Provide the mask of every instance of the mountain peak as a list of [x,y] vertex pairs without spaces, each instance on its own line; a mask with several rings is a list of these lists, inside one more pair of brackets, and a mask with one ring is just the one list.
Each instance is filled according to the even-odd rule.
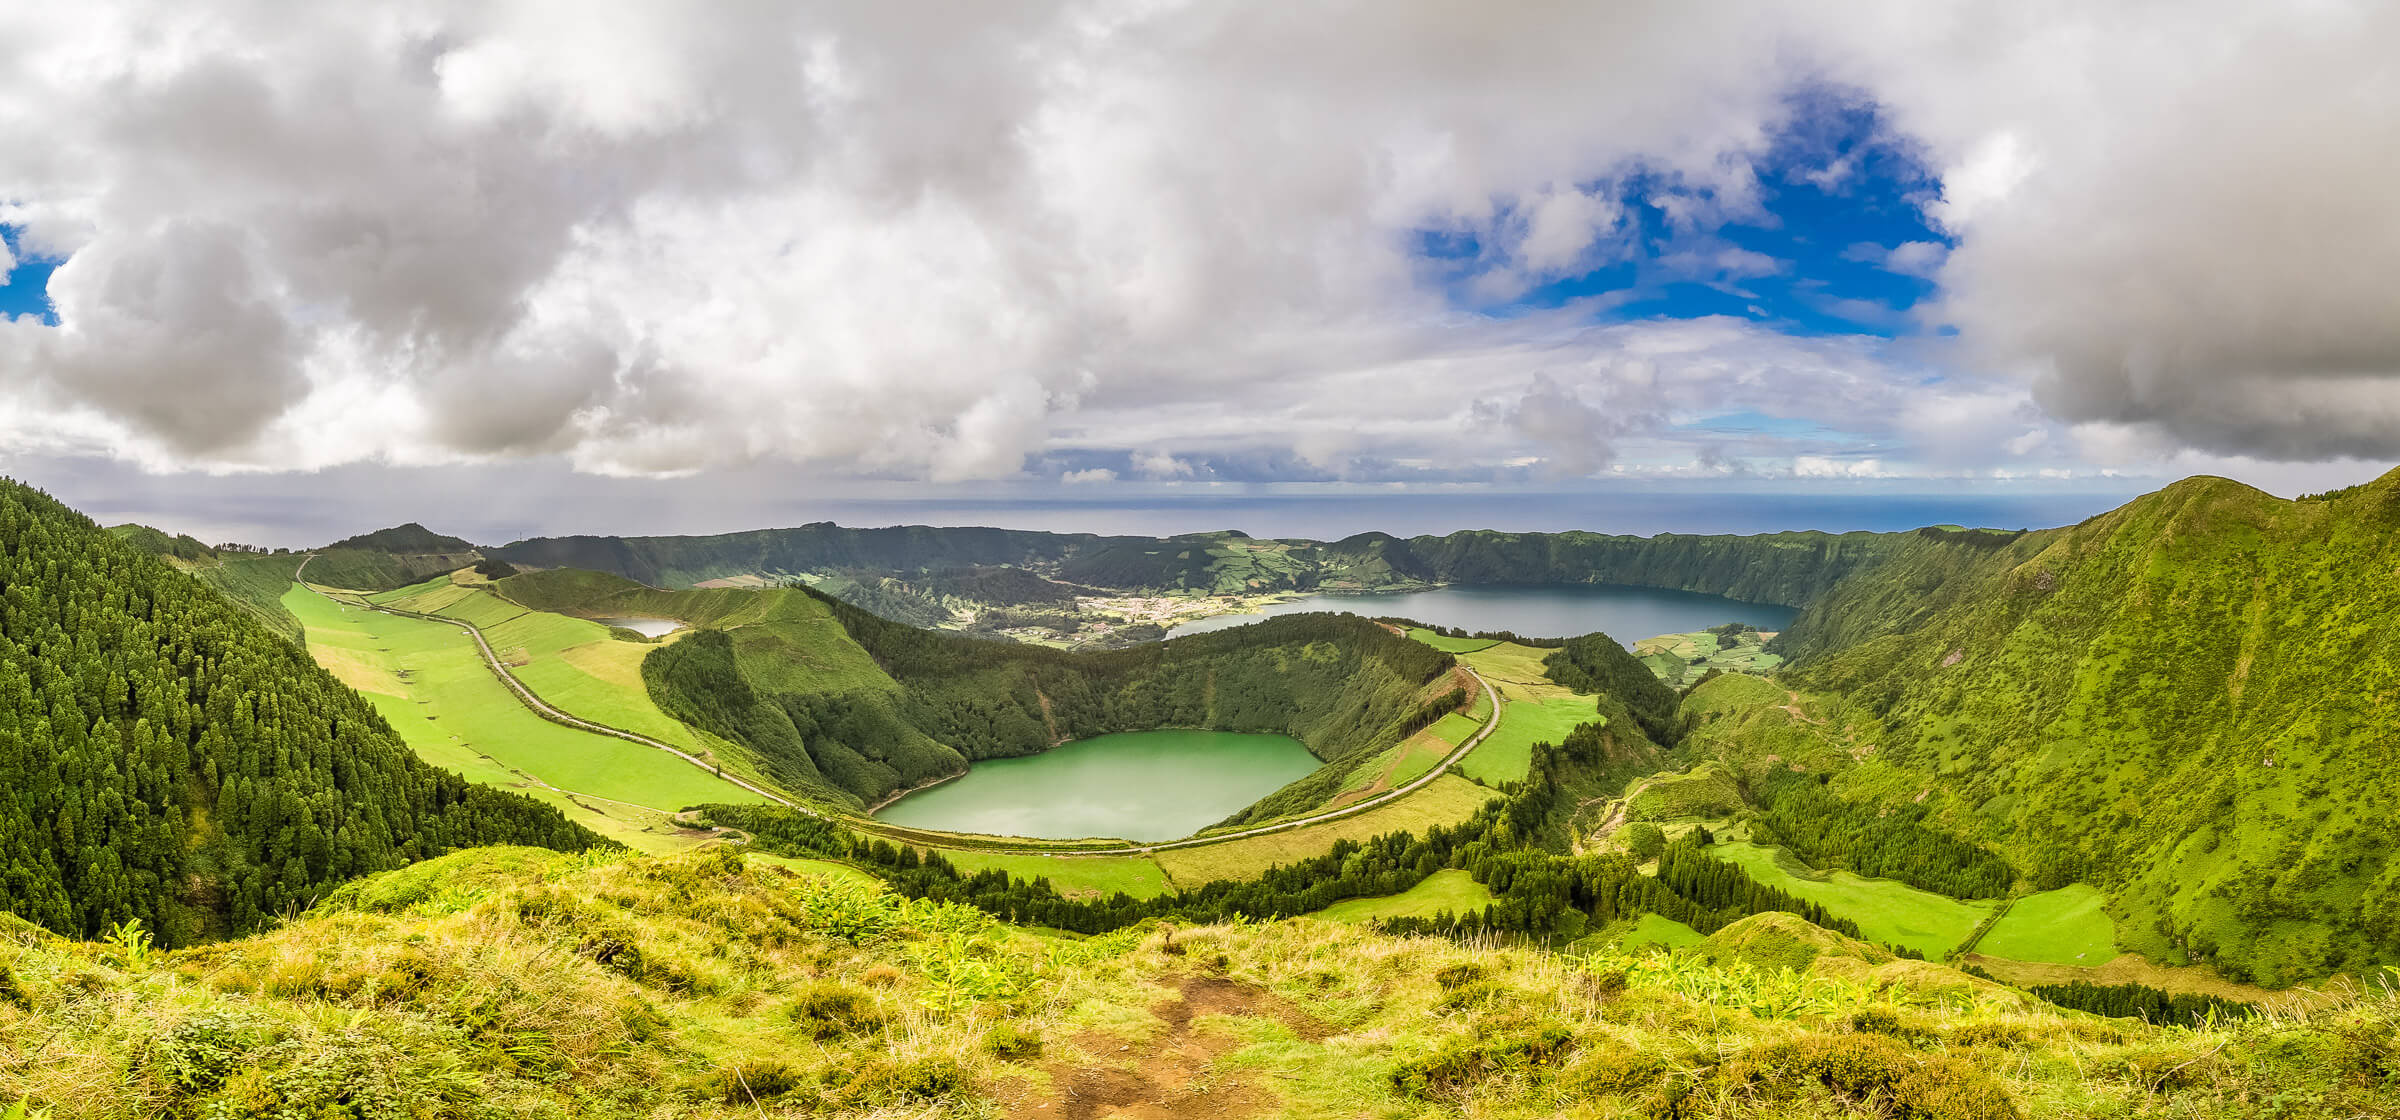
[[352,537],[327,545],[327,549],[349,549],[395,553],[468,553],[476,551],[476,546],[462,539],[436,533],[416,521]]

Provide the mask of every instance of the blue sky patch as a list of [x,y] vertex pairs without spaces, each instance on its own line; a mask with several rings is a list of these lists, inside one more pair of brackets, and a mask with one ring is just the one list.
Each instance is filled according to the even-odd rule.
[[0,319],[33,314],[47,325],[56,325],[58,321],[47,292],[48,283],[52,273],[63,260],[28,256],[20,246],[20,231],[14,226],[0,225],[0,243],[5,243],[15,263],[0,285]]
[[1891,338],[1926,330],[1909,312],[1936,289],[1929,277],[1950,245],[1923,217],[1922,205],[1938,188],[1937,176],[1885,123],[1871,103],[1845,90],[1811,87],[1789,97],[1790,113],[1766,149],[1752,159],[1757,210],[1677,175],[1637,166],[1577,186],[1617,201],[1623,212],[1612,242],[1596,252],[1595,267],[1542,283],[1498,301],[1486,297],[1491,272],[1508,264],[1494,245],[1533,219],[1513,207],[1502,209],[1485,234],[1459,229],[1420,230],[1416,250],[1461,306],[1498,317],[1584,304],[1600,322],[1731,315],[1795,336],[1864,335]]

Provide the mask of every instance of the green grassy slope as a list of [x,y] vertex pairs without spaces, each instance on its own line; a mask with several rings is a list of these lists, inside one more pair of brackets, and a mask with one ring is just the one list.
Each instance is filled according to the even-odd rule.
[[2114,939],[2114,924],[2104,911],[2105,895],[2088,885],[2078,884],[2018,899],[1974,946],[1977,953],[2014,960],[2091,967],[2103,964],[2119,954]]
[[2072,527],[2018,536],[1922,532],[1883,564],[1846,582],[1806,612],[1783,637],[1798,686],[1846,693],[1882,726],[1835,788],[1857,797],[1929,798],[1948,827],[1992,840],[2043,888],[2086,879],[2109,892],[2120,943],[2163,961],[2211,960],[2229,975],[2277,985],[2400,956],[2400,751],[2389,731],[2400,719],[2400,582],[2400,471],[2332,500],[2288,502],[2222,479],[2192,478]]
[[471,552],[443,553],[396,553],[354,548],[330,548],[313,553],[305,572],[307,580],[324,586],[371,592],[395,589],[476,563],[478,556]]
[[1820,905],[1835,916],[1855,922],[1867,940],[1906,947],[1930,957],[1938,957],[1961,944],[1992,911],[1994,902],[1961,902],[1890,880],[1864,878],[1845,871],[1820,871],[1801,864],[1780,849],[1726,841],[1709,848],[1709,854],[1739,865],[1758,881]]
[[702,803],[760,801],[760,797],[654,748],[553,723],[532,713],[492,674],[469,636],[451,625],[341,605],[297,586],[287,596],[286,605],[308,625],[313,656],[391,715],[410,743],[427,760],[494,784],[521,785],[520,772],[563,790],[667,812]]

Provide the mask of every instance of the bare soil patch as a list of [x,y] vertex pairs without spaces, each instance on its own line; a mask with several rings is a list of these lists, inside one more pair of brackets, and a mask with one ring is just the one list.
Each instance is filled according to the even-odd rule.
[[1275,1019],[1306,1039],[1319,1041],[1329,1033],[1326,1027],[1294,1006],[1253,985],[1216,977],[1185,977],[1175,981],[1175,995],[1150,1008],[1165,1029],[1150,1039],[1127,1040],[1093,1032],[1076,1038],[1075,1049],[1094,1055],[1090,1061],[1059,1061],[1043,1067],[1051,1085],[1047,1094],[1032,1093],[1005,1103],[1003,1115],[1013,1120],[1192,1120],[1257,1116],[1275,1107],[1278,1098],[1257,1080],[1257,1072],[1220,1073],[1212,1065],[1239,1046],[1235,1036],[1194,1023],[1216,1016]]

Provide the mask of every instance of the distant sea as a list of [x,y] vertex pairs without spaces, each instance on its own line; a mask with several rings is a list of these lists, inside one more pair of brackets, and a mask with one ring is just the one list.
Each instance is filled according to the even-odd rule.
[[1940,523],[2012,529],[2070,524],[2164,484],[2155,478],[2051,486],[2031,483],[1629,483],[1494,492],[1283,485],[985,483],[950,486],[881,482],[836,489],[763,466],[676,479],[616,479],[577,474],[556,462],[408,469],[353,465],[310,473],[211,475],[196,473],[152,474],[116,461],[8,455],[0,448],[0,466],[107,523],[137,521],[216,540],[302,548],[411,520],[487,545],[535,536],[708,534],[832,521],[856,527],[920,524],[1151,535],[1234,529],[1254,535],[1329,540],[1369,530],[1404,536],[1472,529],[1622,533],[1753,533],[1800,529],[1893,531]]
[[2072,523],[2116,507],[2139,493],[1945,494],[1798,494],[1686,490],[1559,494],[1412,493],[1363,496],[1158,496],[1135,502],[1091,500],[1022,500],[829,503],[828,518],[846,525],[986,525],[1077,532],[1159,535],[1234,528],[1254,536],[1331,540],[1361,532],[1379,531],[1403,537],[1478,528],[1520,532],[1578,530],[1616,534],[1751,534],[1790,530],[1895,531],[1942,524],[2009,529],[2044,528]]

